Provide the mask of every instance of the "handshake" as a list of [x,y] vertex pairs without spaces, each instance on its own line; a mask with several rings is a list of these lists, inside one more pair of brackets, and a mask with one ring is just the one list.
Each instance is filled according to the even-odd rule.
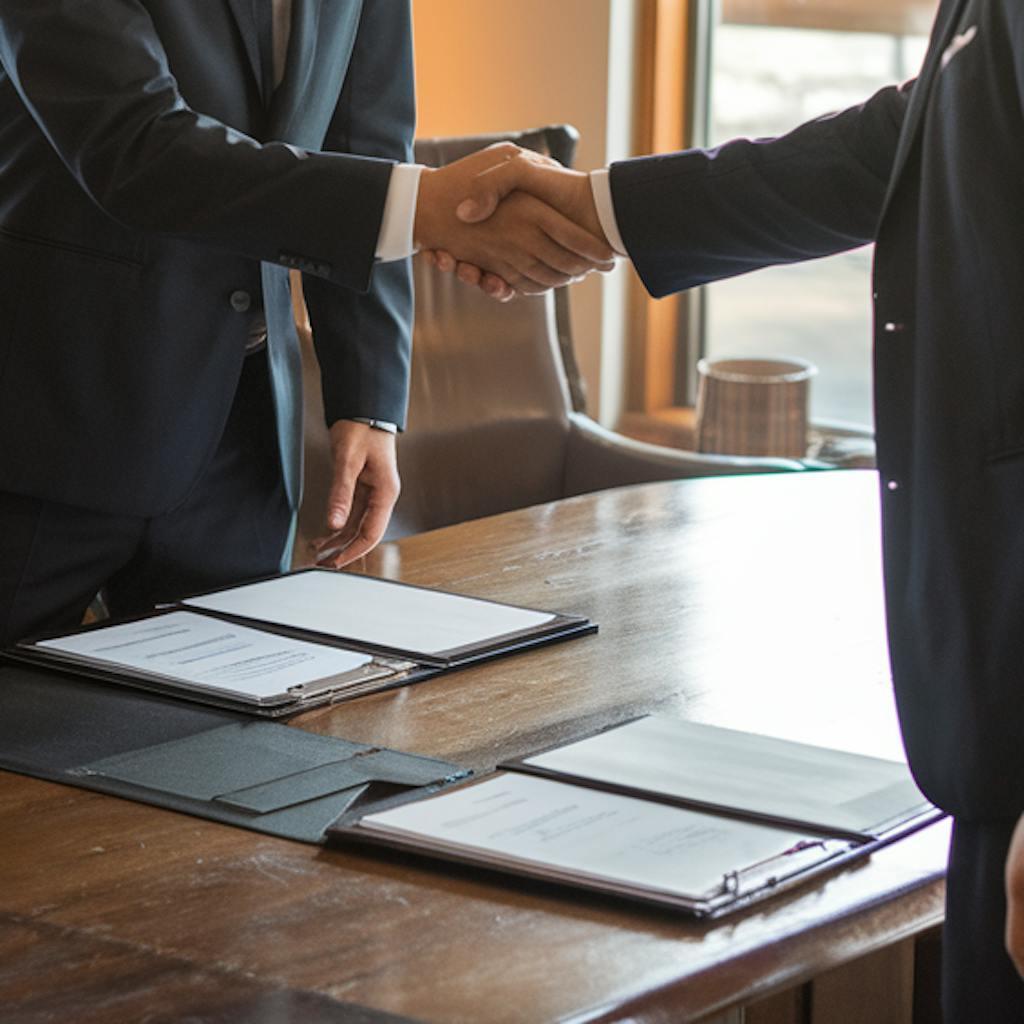
[[420,182],[414,230],[415,245],[443,271],[455,271],[460,279],[502,302],[518,294],[535,294],[576,281],[592,271],[609,271],[614,265],[614,253],[602,229],[593,198],[588,174],[564,168],[554,160],[509,143],[499,143],[438,169],[424,168]]

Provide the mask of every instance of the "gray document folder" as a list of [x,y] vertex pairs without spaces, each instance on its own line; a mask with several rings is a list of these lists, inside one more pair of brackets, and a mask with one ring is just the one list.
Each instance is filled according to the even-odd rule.
[[311,733],[226,710],[203,707],[144,692],[72,678],[55,671],[0,662],[0,768],[80,786],[275,835],[315,843],[322,842],[327,827],[344,811],[395,793],[463,777],[467,773],[446,762]]

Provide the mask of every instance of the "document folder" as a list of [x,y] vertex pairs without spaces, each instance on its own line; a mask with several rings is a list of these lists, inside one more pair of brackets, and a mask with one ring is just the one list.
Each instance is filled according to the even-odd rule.
[[314,843],[322,843],[326,828],[345,810],[405,791],[422,792],[424,785],[449,783],[470,773],[448,762],[308,732],[226,710],[172,700],[158,695],[74,678],[58,671],[9,662],[0,666],[0,767],[51,781],[70,784],[278,836]]
[[272,718],[422,680],[438,673],[554,641],[592,633],[598,628],[583,616],[539,611],[353,574],[313,568],[200,595],[135,619],[103,623],[65,634],[25,640],[7,653],[11,657],[60,666],[81,675]]
[[[861,857],[943,817],[914,787],[904,765],[690,723],[652,717],[600,734],[602,756],[618,746],[641,762],[592,759],[587,739],[513,762],[484,777],[395,796],[372,809],[349,809],[328,830],[328,840],[389,846],[414,853],[666,906],[700,917],[717,916],[761,900]],[[774,800],[770,785],[761,789],[765,802],[743,798],[737,806],[708,800],[709,790],[729,791],[731,773],[722,758],[739,755],[738,773],[757,772],[757,765],[744,764],[744,750],[759,762],[762,776],[782,778],[792,763],[823,766],[822,784],[840,783],[856,813],[839,813],[837,826],[793,813],[805,801],[817,812],[815,801]],[[704,773],[729,784],[707,786],[699,776],[693,784],[694,800],[680,795],[679,773],[663,760],[665,746],[656,736],[688,739],[703,750]],[[664,786],[637,783],[666,769]],[[873,822],[874,830],[852,828],[852,819]],[[756,784],[745,795],[757,794]]]

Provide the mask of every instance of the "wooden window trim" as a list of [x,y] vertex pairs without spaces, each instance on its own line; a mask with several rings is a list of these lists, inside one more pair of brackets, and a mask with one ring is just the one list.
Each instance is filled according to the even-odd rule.
[[[640,9],[638,75],[637,91],[638,99],[634,151],[638,153],[668,152],[684,148],[688,144],[686,106],[690,93],[691,42],[690,3],[686,0],[645,0]],[[631,369],[627,408],[649,415],[680,404],[676,376],[686,368],[679,366],[678,340],[681,318],[689,304],[686,296],[670,296],[660,300],[651,300],[637,280],[630,296],[631,319],[634,325],[629,362]]]

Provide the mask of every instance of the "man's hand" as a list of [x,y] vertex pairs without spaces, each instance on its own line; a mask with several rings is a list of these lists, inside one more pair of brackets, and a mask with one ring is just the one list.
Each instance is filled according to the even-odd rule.
[[354,421],[340,420],[329,429],[333,466],[333,478],[327,502],[326,517],[327,534],[313,543],[317,565],[338,569],[367,554],[382,539],[400,491],[400,483],[397,468],[395,435]]
[[[567,169],[546,157],[520,149],[500,162],[479,172],[470,183],[463,200],[457,207],[457,216],[466,223],[481,223],[493,217],[503,201],[517,192],[526,192],[552,206],[608,246],[593,198],[589,175]],[[480,287],[484,292],[501,301],[511,298],[515,291],[499,276],[489,272],[456,253],[440,250],[432,254],[433,261],[443,271],[456,273],[463,282]]]
[[457,209],[458,218],[469,223],[478,223],[491,217],[505,198],[515,191],[524,191],[548,203],[601,241],[610,250],[597,211],[588,174],[568,169],[540,155],[521,150],[513,156],[477,174]]
[[1006,868],[1007,917],[1006,928],[1006,943],[1009,954],[1020,974],[1024,977],[1024,815],[1022,815],[1015,830],[1009,851]]
[[[424,250],[443,253],[446,266],[457,260],[506,283],[520,293],[534,294],[568,283],[593,270],[609,270],[614,264],[614,254],[606,242],[535,196],[521,192],[476,218],[478,223],[456,216],[456,207],[465,199],[476,195],[474,184],[484,171],[496,170],[521,158],[533,165],[558,167],[543,157],[529,156],[511,143],[500,143],[439,169],[426,169],[421,177],[414,233],[417,245]],[[506,179],[500,177],[487,192],[497,194]]]

